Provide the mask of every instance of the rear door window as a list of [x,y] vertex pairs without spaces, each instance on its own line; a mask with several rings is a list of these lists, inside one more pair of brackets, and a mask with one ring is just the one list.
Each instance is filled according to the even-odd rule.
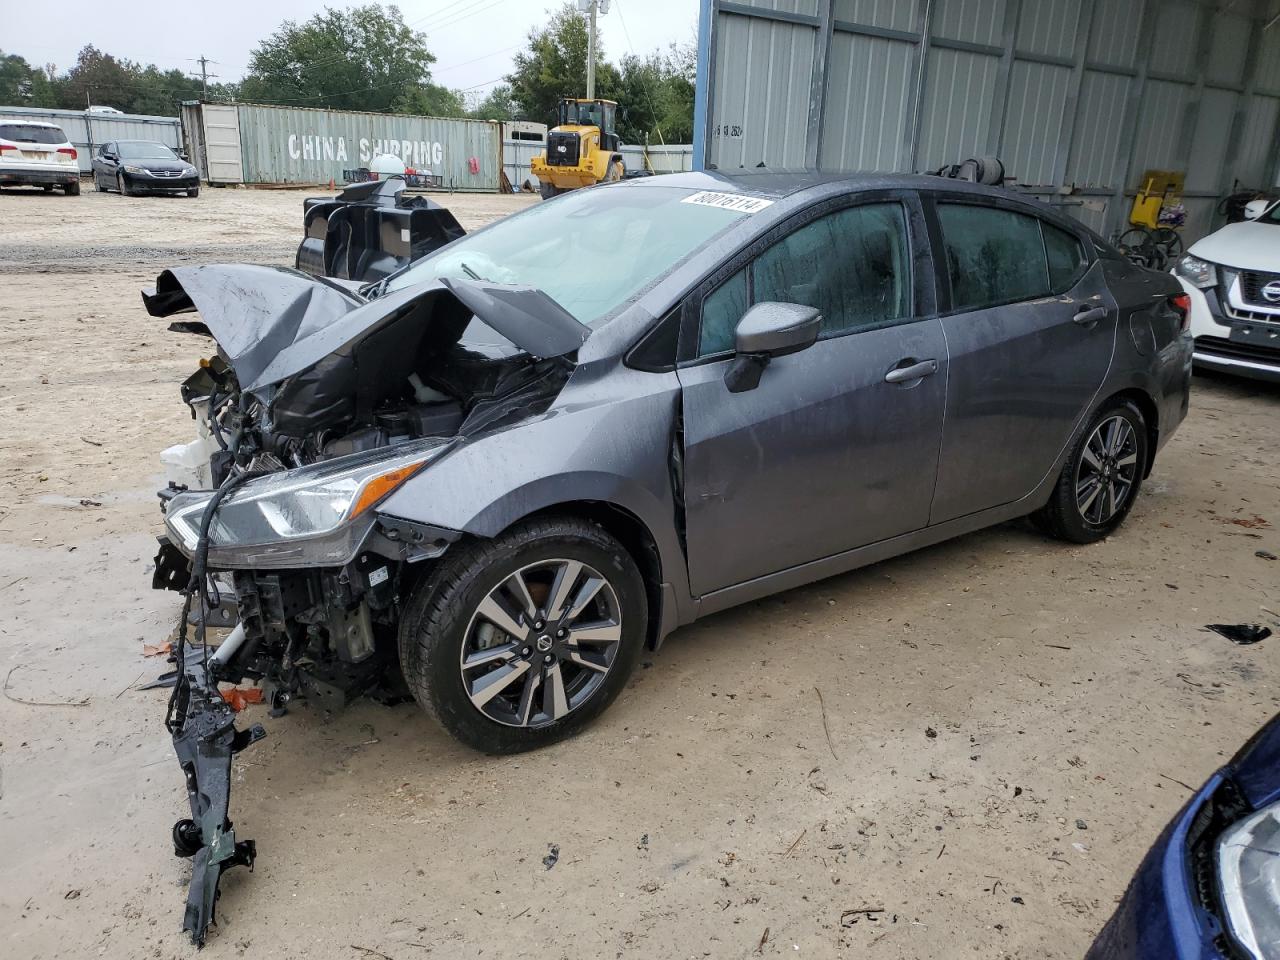
[[1047,259],[1050,287],[1050,291],[1055,294],[1064,292],[1070,288],[1084,271],[1087,261],[1083,245],[1076,236],[1041,220],[1041,227]]
[[1038,218],[998,208],[969,204],[939,203],[938,208],[951,287],[953,309],[970,310],[1044,296],[1050,291],[1047,259]]
[[6,124],[0,123],[0,139],[16,142],[22,142],[44,144],[61,144],[67,142],[66,136],[60,128],[48,126],[30,126],[22,124]]

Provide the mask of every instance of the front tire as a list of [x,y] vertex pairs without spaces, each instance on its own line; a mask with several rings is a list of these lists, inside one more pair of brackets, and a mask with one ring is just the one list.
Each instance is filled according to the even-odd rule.
[[125,177],[121,172],[117,176],[117,185],[119,192],[122,196],[128,197],[133,195],[132,191]]
[[647,631],[648,610],[644,584],[633,558],[618,541],[598,525],[571,518],[546,518],[524,522],[493,540],[465,542],[454,546],[412,594],[401,622],[398,647],[404,676],[416,699],[450,734],[468,746],[490,754],[515,753],[551,744],[580,730],[612,702],[624,685],[642,649]]
[[1048,504],[1033,516],[1036,525],[1054,537],[1079,544],[1088,544],[1102,539],[1118,528],[1128,514],[1139,492],[1148,456],[1148,435],[1144,417],[1136,404],[1119,398],[1107,404],[1095,415],[1075,442]]
[[192,198],[197,198],[199,195],[199,187],[192,187],[194,188],[189,188],[186,192],[187,197]]

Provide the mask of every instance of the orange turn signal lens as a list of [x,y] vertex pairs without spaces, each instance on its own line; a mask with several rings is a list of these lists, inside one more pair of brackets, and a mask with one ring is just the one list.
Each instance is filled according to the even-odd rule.
[[420,461],[390,471],[367,481],[350,510],[349,517],[354,518],[377,503],[415,473],[424,465],[425,461]]

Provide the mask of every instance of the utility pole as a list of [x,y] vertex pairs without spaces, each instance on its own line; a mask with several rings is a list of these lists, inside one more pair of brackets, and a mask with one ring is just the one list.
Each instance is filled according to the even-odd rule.
[[598,44],[597,37],[597,11],[601,16],[608,13],[610,0],[578,0],[578,10],[588,15],[587,89],[585,97],[589,100],[594,99],[595,87],[595,76]]
[[589,0],[589,24],[587,70],[587,85],[586,96],[588,100],[594,99],[596,50],[597,42],[596,36],[597,26],[597,5],[596,0]]
[[202,84],[202,100],[208,100],[207,85],[207,80],[211,77],[217,78],[217,74],[207,74],[207,65],[216,62],[209,59],[202,55],[197,61],[200,65],[200,76]]

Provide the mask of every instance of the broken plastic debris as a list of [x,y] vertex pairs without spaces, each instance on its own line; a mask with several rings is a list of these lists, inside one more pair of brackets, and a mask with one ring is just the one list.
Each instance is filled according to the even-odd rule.
[[559,846],[553,843],[548,845],[548,854],[543,858],[542,862],[545,868],[549,870],[555,866],[559,858]]
[[1260,642],[1270,636],[1272,632],[1269,628],[1256,624],[1211,624],[1205,625],[1208,629],[1240,645],[1249,645]]
[[257,687],[237,688],[219,689],[220,696],[237,712],[241,712],[248,704],[258,704],[263,702],[264,698],[263,690]]

